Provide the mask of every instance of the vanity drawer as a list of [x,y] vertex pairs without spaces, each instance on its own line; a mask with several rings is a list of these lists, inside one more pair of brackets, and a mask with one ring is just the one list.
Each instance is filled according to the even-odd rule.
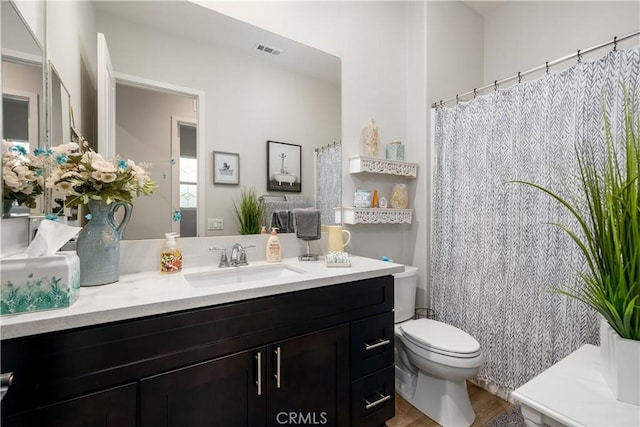
[[360,320],[352,322],[351,327],[351,365],[352,379],[357,379],[371,373],[387,367],[394,363],[394,316],[392,311],[391,311]]
[[352,420],[352,427],[367,426],[375,426],[384,425],[387,420],[394,417],[395,413],[395,376],[394,374],[395,366],[391,365],[384,369],[363,378],[352,383],[352,402],[351,406]]

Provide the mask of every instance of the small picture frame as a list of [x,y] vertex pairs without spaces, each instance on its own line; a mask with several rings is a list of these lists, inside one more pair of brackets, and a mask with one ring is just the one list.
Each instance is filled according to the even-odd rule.
[[239,153],[234,153],[214,151],[213,154],[213,170],[214,184],[237,185],[239,184]]
[[302,146],[298,145],[274,141],[267,141],[267,191],[301,192],[301,176]]

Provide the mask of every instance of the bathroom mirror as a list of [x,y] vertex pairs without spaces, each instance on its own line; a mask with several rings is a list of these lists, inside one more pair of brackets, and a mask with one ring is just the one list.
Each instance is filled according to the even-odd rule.
[[[133,213],[125,239],[162,238],[166,232],[176,230],[171,213],[180,208],[179,195],[173,188],[178,179],[178,159],[190,157],[171,145],[170,135],[174,135],[175,123],[183,123],[196,133],[197,181],[184,181],[183,191],[188,186],[198,200],[194,208],[183,208],[183,216],[197,218],[198,235],[238,235],[234,209],[243,188],[253,188],[257,195],[284,195],[277,192],[267,193],[265,179],[267,163],[267,140],[274,140],[302,146],[302,194],[313,206],[315,195],[314,149],[341,140],[340,59],[294,41],[260,29],[188,1],[141,1],[113,2],[94,2],[97,31],[105,35],[116,78],[116,153],[139,162],[147,161],[153,164],[152,175],[161,187],[154,196],[135,199]],[[238,185],[214,184],[213,151],[237,154],[241,165]],[[150,118],[150,106],[159,107],[160,103],[133,104],[142,100],[142,91],[151,99],[159,99],[161,94],[177,95],[180,106],[160,119]],[[121,104],[128,104],[130,111],[122,114],[118,109]],[[164,136],[154,135],[161,128]]]
[[[44,102],[45,98],[44,87],[43,49],[16,6],[13,1],[1,1],[1,30],[2,56],[3,132],[2,138],[24,146],[26,150],[31,151],[44,143],[45,109]],[[12,214],[29,214],[29,208],[14,206],[11,211]]]

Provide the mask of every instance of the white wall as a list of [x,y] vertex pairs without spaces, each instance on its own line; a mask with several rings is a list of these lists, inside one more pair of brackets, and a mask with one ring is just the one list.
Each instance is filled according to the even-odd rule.
[[96,116],[95,95],[96,63],[97,54],[95,21],[92,7],[89,2],[60,0],[62,1],[46,1],[47,56],[58,72],[60,79],[69,91],[76,126],[91,143],[95,142],[95,130]]
[[[509,77],[538,66],[602,43],[640,28],[640,1],[511,1],[490,11],[485,17],[484,56],[484,69],[485,83]],[[603,56],[611,47],[604,48],[584,57],[584,59]],[[575,64],[576,58],[550,69],[556,71],[564,69]],[[636,37],[620,44],[621,47],[637,44],[640,39]]]

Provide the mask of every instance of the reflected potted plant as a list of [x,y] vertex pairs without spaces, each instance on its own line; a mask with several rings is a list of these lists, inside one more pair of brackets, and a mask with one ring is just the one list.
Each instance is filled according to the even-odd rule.
[[234,203],[234,208],[239,228],[239,232],[241,235],[252,234],[260,234],[265,207],[263,203],[257,197],[253,188],[249,189],[242,189],[240,202],[239,206]]
[[640,111],[637,98],[629,98],[625,87],[624,130],[624,141],[616,141],[612,133],[609,117],[604,113],[606,154],[604,159],[598,159],[591,144],[576,148],[581,188],[586,206],[572,204],[549,189],[533,183],[521,181],[516,182],[532,186],[546,193],[562,204],[578,222],[579,226],[576,230],[560,224],[555,224],[570,236],[585,259],[588,267],[587,271],[578,273],[581,286],[576,289],[555,289],[558,293],[578,299],[594,309],[602,316],[600,336],[603,375],[618,400],[640,405],[640,294],[640,149],[639,145],[640,129]]
[[6,217],[10,215],[10,211],[14,204],[23,205],[32,209],[36,208],[38,196],[43,193],[44,179],[43,171],[39,165],[34,162],[34,155],[28,153],[24,146],[4,140],[2,142],[2,164],[3,186],[3,216]]

